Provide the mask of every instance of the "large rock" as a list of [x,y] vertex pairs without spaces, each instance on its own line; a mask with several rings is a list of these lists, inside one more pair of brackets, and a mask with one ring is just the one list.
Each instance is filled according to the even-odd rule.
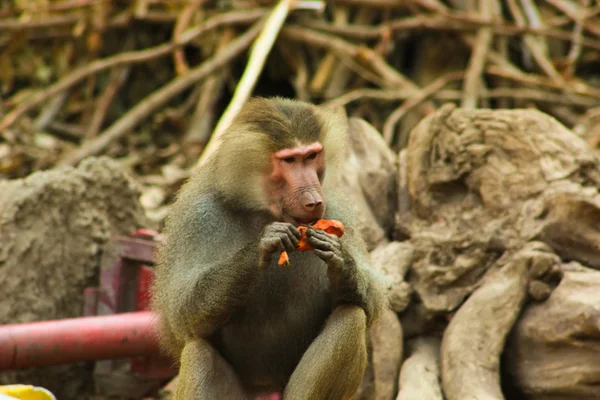
[[[406,279],[414,289],[414,300],[401,317],[405,338],[444,329],[446,319],[452,319],[451,332],[447,327],[443,337],[448,338],[444,359],[449,363],[442,371],[445,397],[463,399],[468,395],[501,399],[499,365],[499,356],[504,351],[512,352],[507,370],[516,374],[518,386],[533,399],[583,399],[600,398],[598,371],[598,297],[591,294],[600,292],[600,284],[590,271],[582,280],[570,276],[552,293],[553,288],[559,281],[564,264],[543,260],[577,261],[594,268],[600,268],[600,159],[583,140],[550,116],[535,110],[468,110],[446,105],[422,121],[412,132],[407,150],[400,157],[399,217],[404,218],[398,225],[396,237],[407,237],[414,249],[411,267]],[[521,301],[508,308],[505,303],[516,298],[499,278],[522,250],[535,245],[544,255],[532,256],[522,264],[533,274],[511,286],[518,287]],[[523,310],[524,315],[508,348],[504,344],[504,339]],[[543,300],[550,296],[546,303],[535,305],[530,299]],[[504,309],[502,319],[494,311]],[[477,352],[478,360],[467,360]],[[469,389],[465,382],[478,387]]]
[[407,272],[411,266],[413,255],[413,246],[408,242],[398,242],[394,241],[380,245],[370,253],[373,267],[386,276],[388,285],[387,287],[388,293],[389,305],[392,311],[399,313],[405,310],[409,303],[412,295],[412,290],[410,286],[404,279]]
[[600,398],[600,272],[573,263],[569,265],[563,265],[564,275],[560,283],[545,302],[528,306],[514,328],[506,348],[506,373],[514,379],[516,385],[530,400],[591,400]]
[[399,378],[399,390],[396,400],[443,400],[441,385],[440,370],[440,340],[435,337],[421,337],[408,341],[407,345],[408,351],[408,356],[402,365]]
[[412,131],[406,155],[406,190],[410,195],[411,219],[403,225],[414,248],[414,260],[409,280],[426,310],[436,314],[452,312],[479,286],[489,270],[499,265],[500,258],[507,252],[515,252],[530,241],[546,242],[559,256],[579,261],[591,266],[600,266],[600,236],[597,227],[600,222],[600,160],[583,140],[550,116],[535,110],[467,110],[448,105],[425,119]]
[[385,309],[379,320],[371,326],[368,332],[367,343],[368,353],[369,357],[367,366],[359,389],[351,399],[354,400],[394,400],[397,389],[398,378],[403,352],[403,341],[404,337],[401,324],[395,312],[390,309]]
[[359,229],[369,251],[388,240],[392,230],[397,206],[397,157],[384,142],[379,132],[364,120],[351,117],[348,121],[349,133],[347,151],[342,180],[342,187],[347,190],[348,200],[356,210]]
[[[0,182],[0,285],[2,292],[0,299],[0,324],[48,320],[82,316],[83,307],[83,287],[98,284],[98,268],[102,247],[113,235],[126,235],[145,225],[145,218],[138,200],[139,194],[133,181],[121,171],[118,164],[107,159],[87,159],[77,168],[67,168],[35,173],[24,179]],[[62,400],[86,398],[93,390],[91,364],[57,366],[0,374],[0,382],[36,384],[49,388]]]

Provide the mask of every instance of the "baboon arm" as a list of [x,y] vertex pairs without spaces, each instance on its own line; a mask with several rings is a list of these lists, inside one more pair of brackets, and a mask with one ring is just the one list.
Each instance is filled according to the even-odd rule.
[[253,241],[229,257],[223,260],[204,265],[200,268],[189,267],[178,285],[178,294],[171,297],[171,315],[180,318],[178,326],[185,327],[186,333],[192,337],[206,337],[220,328],[234,311],[245,304],[250,287],[255,280],[259,273],[257,258],[257,242]]
[[341,274],[345,275],[342,280],[353,284],[338,289],[340,293],[339,303],[354,304],[360,306],[365,312],[367,319],[367,326],[369,326],[378,319],[385,304],[386,299],[385,294],[385,278],[374,269],[371,265],[370,257],[362,241],[353,228],[349,228],[342,239],[342,243],[344,248],[345,267]]
[[344,275],[339,281],[351,283],[340,291],[340,296],[334,300],[341,304],[352,304],[360,306],[366,314],[366,322],[368,327],[378,319],[387,302],[386,287],[387,283],[385,277],[372,267],[371,259],[365,244],[356,228],[356,222],[355,218],[344,201],[342,193],[333,191],[325,194],[330,198],[329,205],[325,218],[341,221],[346,226],[344,235],[340,238],[343,248],[345,267]]
[[204,337],[213,333],[221,327],[238,307],[244,304],[250,287],[260,273],[258,265],[258,244],[260,239],[254,231],[248,231],[246,221],[226,211],[220,204],[212,199],[200,198],[183,204],[188,213],[176,213],[173,219],[167,221],[167,231],[156,271],[157,275],[156,284],[153,290],[153,308],[159,311],[171,327],[176,327],[178,339],[184,342],[191,338]]

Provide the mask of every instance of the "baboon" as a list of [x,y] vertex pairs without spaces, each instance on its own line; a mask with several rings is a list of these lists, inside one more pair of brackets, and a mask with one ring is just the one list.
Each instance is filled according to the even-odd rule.
[[[167,218],[156,271],[152,304],[161,321],[161,343],[179,362],[180,372],[175,399],[249,399],[262,394],[278,392],[286,400],[347,399],[358,390],[367,363],[366,334],[368,326],[376,319],[385,303],[380,277],[370,266],[369,256],[356,230],[350,206],[339,181],[347,131],[347,119],[311,104],[280,98],[256,98],[249,101],[220,139],[218,149],[182,187]],[[315,229],[309,225],[319,219],[335,219],[345,224],[345,234],[340,238]],[[294,251],[299,237],[298,225],[308,225],[307,237],[314,250],[304,252]],[[277,265],[278,256],[284,250],[288,252],[292,266],[283,269]]]

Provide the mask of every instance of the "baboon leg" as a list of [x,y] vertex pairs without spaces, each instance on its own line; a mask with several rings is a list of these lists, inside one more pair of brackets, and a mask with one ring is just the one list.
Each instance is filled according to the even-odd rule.
[[233,369],[210,344],[200,338],[187,343],[182,351],[179,378],[175,395],[175,400],[210,400],[219,399],[246,400],[247,397]]
[[291,377],[284,394],[284,400],[338,400],[349,399],[358,389],[363,377],[367,361],[366,338],[366,317],[364,312],[359,306],[343,305],[335,308],[327,320],[322,331],[309,347]]

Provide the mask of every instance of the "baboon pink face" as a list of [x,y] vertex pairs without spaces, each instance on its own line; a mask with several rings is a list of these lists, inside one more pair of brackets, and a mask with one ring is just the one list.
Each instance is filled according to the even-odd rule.
[[272,155],[272,168],[269,178],[268,191],[267,195],[271,211],[279,218],[294,225],[307,224],[322,218],[325,210],[325,199],[323,194],[322,185],[325,169],[324,149],[320,143],[313,143],[308,145],[301,145],[294,148],[280,150]]

